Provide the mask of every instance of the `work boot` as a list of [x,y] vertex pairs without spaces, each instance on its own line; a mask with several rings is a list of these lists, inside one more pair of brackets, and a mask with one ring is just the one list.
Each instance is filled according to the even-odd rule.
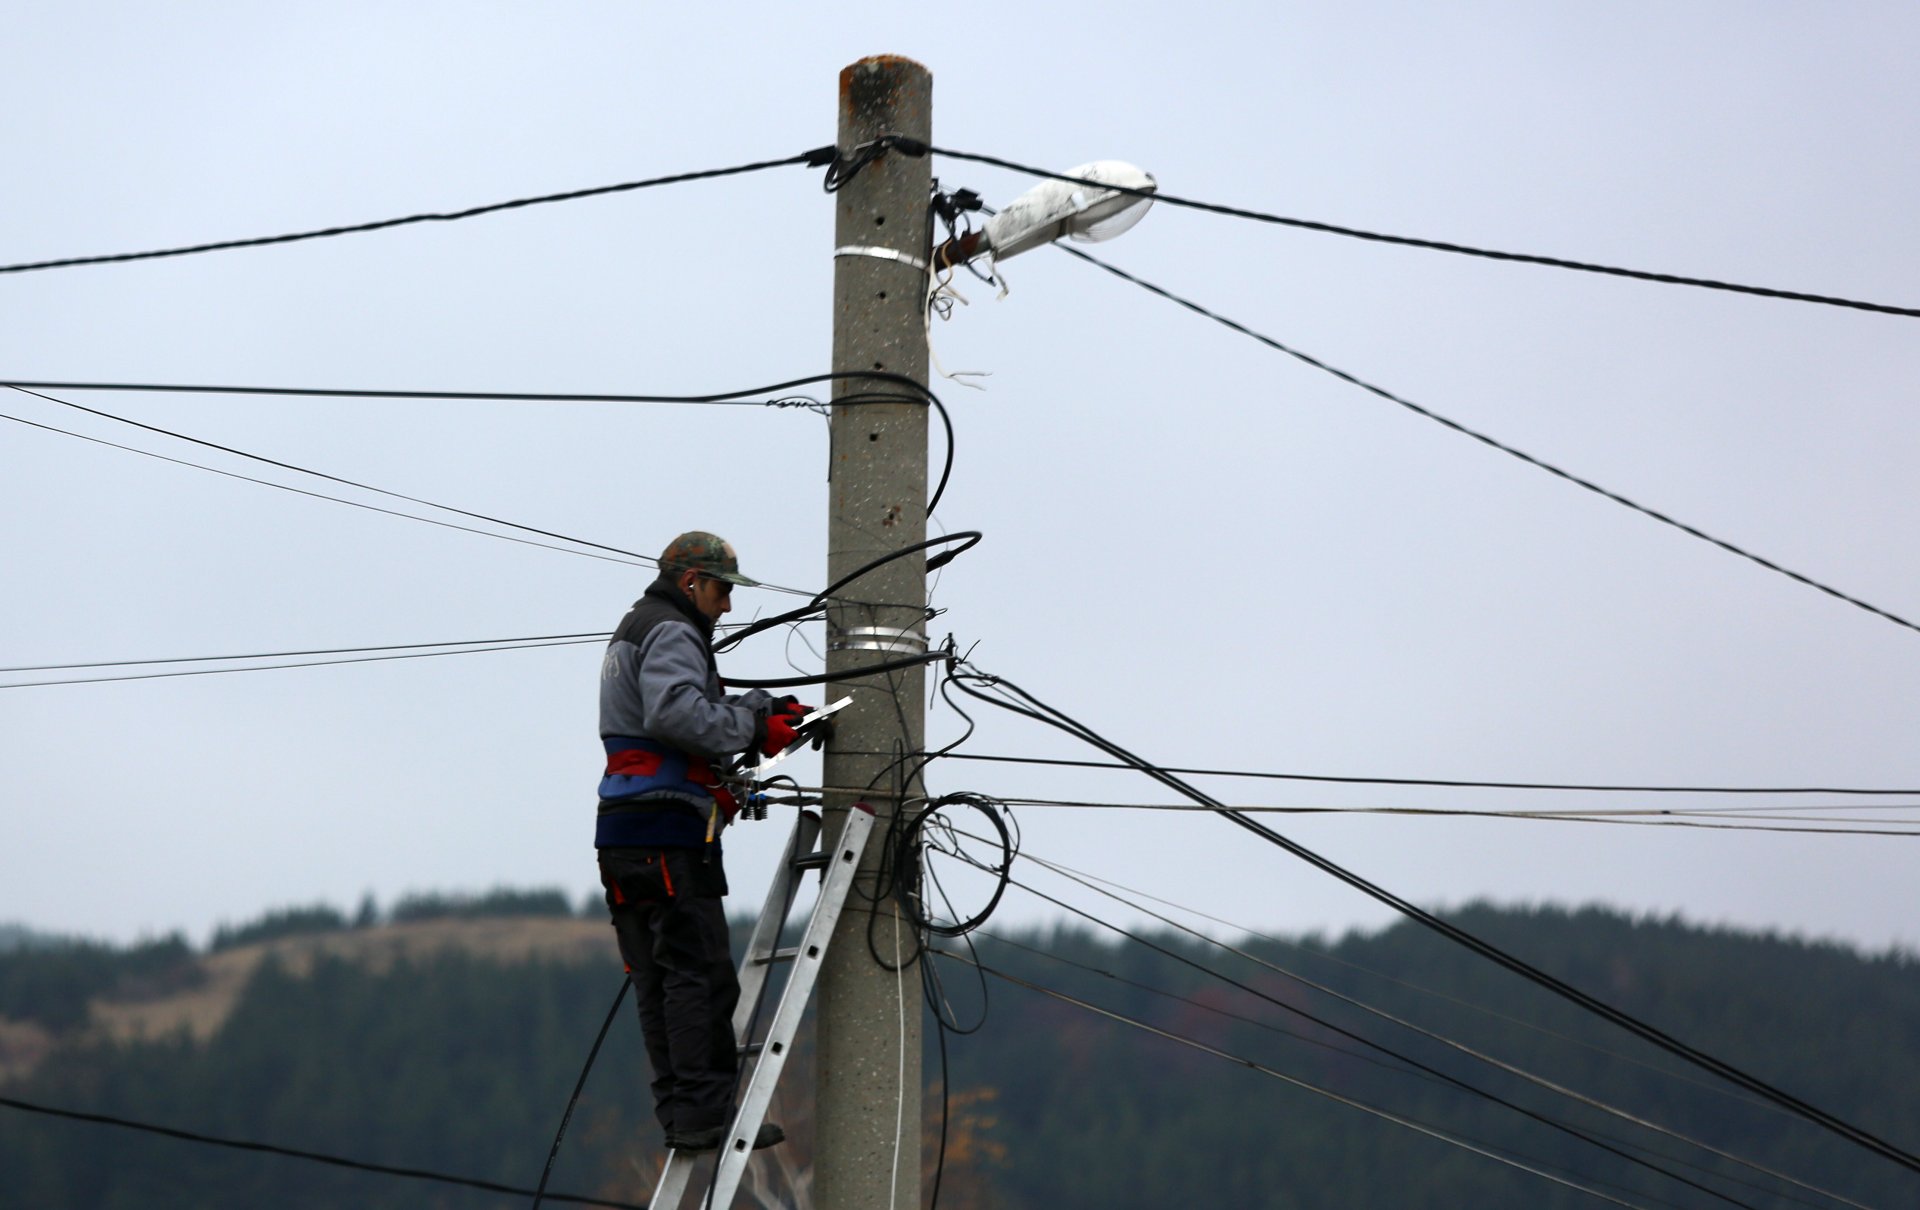
[[[714,1150],[728,1134],[729,1127],[725,1124],[705,1129],[682,1132],[668,1132],[665,1139],[666,1145],[671,1150],[695,1152]],[[767,1123],[760,1125],[753,1142],[753,1150],[761,1150],[784,1142],[786,1137],[782,1128],[778,1124]]]

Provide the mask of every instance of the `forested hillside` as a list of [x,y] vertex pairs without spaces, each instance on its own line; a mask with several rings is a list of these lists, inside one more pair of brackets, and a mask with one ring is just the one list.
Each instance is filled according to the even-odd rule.
[[[1713,1082],[1409,925],[1332,942],[1241,941],[1238,957],[1189,935],[1153,933],[1151,945],[1075,930],[974,937],[985,975],[955,958],[936,964],[959,1034],[948,1032],[947,1142],[941,1206],[1575,1207],[1607,1204],[1540,1172],[1636,1206],[1755,1206],[1920,1206],[1920,1176]],[[417,898],[387,913],[289,909],[223,932],[207,953],[176,939],[129,947],[77,944],[14,931],[0,951],[0,1096],[17,1103],[133,1119],[181,1130],[531,1188],[576,1076],[622,978],[604,924],[571,916],[562,897]],[[1472,907],[1453,918],[1512,952],[1910,1151],[1920,1144],[1920,962],[1607,913]],[[0,1105],[0,1205],[31,1208],[524,1206],[527,1198],[241,1151],[34,1112]],[[636,1023],[624,1008],[587,1083],[551,1187],[564,1193],[641,1205],[658,1155]],[[763,1205],[807,1205],[809,1055],[792,1062],[780,1115],[795,1140],[755,1161]],[[924,1141],[930,1192],[942,1121],[939,1038],[929,1017]],[[1670,1129],[1663,1135],[1489,1065],[1464,1046]],[[1083,1000],[1221,1053],[1210,1053],[1105,1017],[1047,992]],[[1397,1124],[1300,1086],[1305,1084],[1418,1125]]]

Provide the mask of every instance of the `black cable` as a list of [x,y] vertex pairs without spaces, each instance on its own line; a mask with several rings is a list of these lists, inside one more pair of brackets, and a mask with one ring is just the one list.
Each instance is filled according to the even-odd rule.
[[[867,562],[840,577],[819,592],[805,605],[752,623],[714,644],[711,649],[718,655],[760,633],[818,616],[833,602],[841,589],[883,566],[917,552],[944,545],[959,544],[927,560],[926,567],[929,571],[942,567],[978,544],[984,536],[979,530],[962,530],[928,539],[896,549]],[[862,671],[879,671],[876,667]]]
[[[1598,1100],[1506,1062],[1405,1019],[1191,927],[1102,886],[1092,876],[1082,876],[1044,858],[1028,855],[1035,863],[1053,873],[1149,917],[1200,942],[1275,973],[1295,983],[1426,1038],[1560,1096],[1564,1096],[1633,1125],[1653,1131],[1759,1173],[1857,1207],[1857,1202],[1807,1183]],[[1752,1189],[1773,1192],[1736,1177],[1713,1173]],[[1083,967],[1125,983],[1131,982],[1110,972]],[[1685,1164],[1689,1161],[1651,1151],[1662,1158]],[[1592,1132],[1631,1147],[1637,1144]],[[994,940],[1028,949],[1003,937]],[[1058,961],[1081,966],[1061,956]],[[1032,950],[1053,958],[1046,951]]]
[[557,1130],[538,1185],[534,1193],[532,1210],[538,1210],[571,1117],[600,1049],[631,984],[630,976],[623,974],[619,990],[597,1035],[570,1096]]
[[1443,1082],[1426,1073],[1388,1062],[1355,1048],[1344,1046],[1219,1006],[1197,996],[1188,996],[1132,979],[1110,970],[1073,959],[1046,949],[1028,945],[998,934],[981,931],[981,936],[995,943],[1095,975],[1133,989],[1298,1042],[1326,1050],[1398,1075],[1416,1077],[1437,1086]]
[[[982,930],[981,935],[996,943],[1101,977],[1139,991],[1339,1054],[1397,1074],[1415,1076],[1438,1086],[1441,1082],[1419,1072],[1392,1065],[1356,1050],[1289,1030],[1262,1020],[1226,1009],[1192,996],[1186,996],[1131,979],[1112,971]],[[1845,1204],[1869,1210],[1860,1203],[1744,1159],[1700,1141],[1657,1126],[1594,1101],[1600,1107],[1637,1125],[1652,1126],[1661,1133],[1753,1170]],[[1592,1135],[1742,1186],[1754,1191],[1810,1206],[1814,1204],[1791,1194],[1782,1193],[1752,1181],[1714,1170],[1680,1156],[1663,1153],[1635,1141],[1589,1129]],[[1337,993],[1329,993],[1378,1015],[1380,1011]],[[1202,940],[1222,944],[1202,934],[1194,933]],[[1294,978],[1299,978],[1283,968],[1274,968]],[[1543,1082],[1546,1087],[1558,1088],[1549,1082]],[[1060,872],[1050,863],[1042,862],[1050,868]],[[1542,1082],[1538,1077],[1527,1076],[1536,1082]],[[1446,1043],[1439,1035],[1430,1035]],[[1306,980],[1309,986],[1320,986]],[[1399,1021],[1389,1015],[1385,1019]]]
[[1018,880],[1009,879],[1012,885],[1067,912],[1113,932],[1126,939],[1338,1035],[1396,1061],[1467,1094],[1481,1098],[1642,1167],[1734,1205],[1754,1210],[1750,1205],[1598,1139],[1578,1127],[1546,1115],[1444,1071],[1395,1048],[1373,1040],[1217,970],[1201,962],[1076,907]]
[[928,916],[922,903],[903,895],[900,899],[902,909],[918,931],[947,939],[961,937],[977,928],[989,919],[1001,900],[1009,881],[1016,850],[1009,829],[996,801],[980,794],[960,792],[946,794],[928,801],[911,816],[896,840],[901,864],[921,858],[920,835],[941,812],[956,806],[966,807],[984,816],[994,829],[1000,851],[1000,860],[994,866],[984,866],[967,858],[961,858],[993,875],[996,882],[987,903],[977,912],[965,919],[956,916],[951,923],[937,923]]
[[[1675,1055],[1908,1169],[1920,1173],[1920,1157],[1764,1081],[1548,974],[1460,927],[1434,915],[1310,849],[1237,812],[1043,702],[1006,679],[975,672],[949,672],[961,691],[978,699],[1065,731],[1129,764],[1185,796],[1210,808],[1226,819],[1460,945]],[[970,687],[969,681],[1004,690],[1028,704],[1002,700]]]
[[945,661],[951,657],[946,652],[938,651],[906,657],[880,664],[819,674],[780,678],[741,678],[729,676],[724,678],[726,686],[770,689],[810,686],[863,678],[876,673],[898,671]]
[[[1229,954],[1279,975],[1303,987],[1307,987],[1340,1003],[1357,1008],[1369,1015],[1422,1036],[1458,1053],[1465,1054],[1477,1062],[1491,1066],[1534,1085],[1561,1097],[1566,1097],[1601,1111],[1624,1122],[1665,1135],[1670,1139],[1714,1154],[1723,1160],[1728,1160],[1759,1174],[1766,1175],[1820,1195],[1858,1206],[1860,1203],[1817,1187],[1790,1175],[1767,1168],[1727,1150],[1719,1149],[1710,1143],[1705,1143],[1657,1123],[1626,1111],[1588,1096],[1573,1089],[1532,1073],[1500,1059],[1453,1040],[1452,1038],[1432,1030],[1386,1011],[1349,995],[1317,980],[1311,980],[1283,966],[1277,962],[1273,962],[1228,943],[1194,928],[1189,928],[1171,916],[1147,907],[1101,885],[1087,876],[1080,876],[1054,862],[1029,855],[1033,861],[1046,870],[1095,893],[1104,897],[1151,918],[1178,932],[1185,933],[1194,940]],[[1750,1189],[1760,1189],[1765,1193],[1773,1193],[1754,1184],[1729,1174],[1727,1178]],[[1674,1156],[1668,1156],[1662,1152],[1649,1152],[1649,1154],[1657,1154],[1666,1160],[1673,1160],[1697,1169],[1685,1160],[1679,1160]],[[1599,1135],[1599,1131],[1593,1131],[1600,1137],[1606,1137],[1611,1141],[1634,1148],[1634,1143],[1626,1143],[1626,1141],[1605,1135]],[[1111,976],[1117,980],[1118,976]],[[1044,951],[1035,951],[1036,954]],[[1800,1198],[1791,1198],[1792,1201]],[[1067,958],[1061,958],[1066,962]]]
[[[620,558],[544,543],[382,507],[217,468],[64,429],[0,412],[0,419],[166,462],[315,499],[338,503],[372,512],[499,540],[634,566],[649,565],[638,561],[649,558],[630,552],[620,552],[631,557]],[[462,510],[447,508],[447,511],[458,512]],[[517,525],[513,528],[531,529]]]
[[1659,1078],[1683,1082],[1697,1089],[1744,1105],[1782,1112],[1779,1107],[1729,1087],[1722,1081],[1703,1077],[1691,1069],[1677,1069],[1656,1064],[1479,1004],[1334,955],[1328,950],[1311,947],[1188,907],[1135,887],[1131,887],[1052,860],[1033,857],[1036,862],[1050,869],[1088,879],[1209,921],[1241,934],[1347,970],[1379,979],[1424,997],[1464,1009],[1552,1041],[1585,1050],[1609,1061],[1630,1065]]
[[[970,934],[959,937],[974,957],[973,968],[980,987],[981,999],[980,1019],[971,1027],[963,1028],[947,1015],[951,1011],[937,965],[930,960],[922,963],[923,992],[933,1012],[941,1065],[941,1129],[929,1210],[937,1210],[946,1159],[950,1108],[949,1068],[947,1035],[966,1036],[976,1033],[986,1025],[990,1000],[985,975],[978,965],[978,956]],[[945,951],[929,950],[930,956],[941,956]]]
[[835,397],[831,402],[832,406],[929,401],[935,409],[945,430],[946,449],[941,472],[929,497],[926,513],[930,517],[943,497],[952,473],[954,457],[954,430],[951,417],[944,405],[927,387],[908,377],[887,372],[866,371],[834,377],[863,377],[894,381],[912,388],[920,397],[904,397],[883,392],[864,392]]
[[[1678,786],[1510,782],[1343,776],[1222,769],[1161,766],[1167,772],[1177,774],[1354,784],[1627,793],[1751,794],[1760,795],[1811,794],[1920,796],[1920,788],[1904,789],[1812,787],[1778,787]],[[954,752],[946,754],[945,759],[1084,768],[1136,769],[1134,765],[1118,762],[1023,757]]]
[[[1128,987],[1196,1009],[1336,1053],[1397,1074],[1417,1077],[1435,1085],[1443,1083],[1423,1073],[1396,1066],[1354,1049],[1303,1034],[1210,1003],[1192,996],[1183,996],[1053,952],[983,931],[981,935],[999,944],[1096,975]],[[1735,1176],[1713,1170],[1685,1158],[1660,1152],[1635,1141],[1589,1129],[1591,1136],[1616,1143],[1771,1196],[1782,1197],[1803,1205],[1814,1205],[1805,1200]],[[1668,1132],[1670,1136],[1746,1166],[1850,1205],[1861,1204],[1795,1180],[1692,1139]]]
[[[434,1171],[365,1162],[333,1155],[193,1132],[115,1116],[52,1107],[7,1096],[0,1096],[0,1106],[42,1115],[134,1130],[189,1142],[293,1158],[377,1174],[412,1178],[518,1196],[534,1194],[533,1189]],[[648,1210],[644,1205],[607,1199],[555,1193],[546,1195],[548,1200],[584,1205],[610,1207],[614,1210]]]
[[[942,472],[930,497],[929,512],[937,505],[950,478],[954,456],[954,427],[946,407],[928,387],[907,376],[884,371],[849,371],[807,377],[748,390],[699,395],[443,391],[387,389],[349,389],[19,380],[0,384],[32,393],[30,389],[255,395],[294,397],[570,403],[621,403],[817,409],[833,404],[928,403],[939,413],[947,441]],[[835,398],[826,406],[806,397],[742,398],[747,395],[772,394],[796,387],[830,382],[841,379],[866,379],[910,388],[910,393],[866,392]],[[220,446],[102,412],[94,414],[225,450]],[[68,401],[51,399],[66,406],[93,411]],[[251,458],[257,456],[238,450],[227,451]]]
[[[1136,189],[1102,181],[1100,188],[1148,199],[1172,206],[1369,241],[1497,260],[1634,279],[1661,284],[1686,286],[1776,299],[1819,304],[1906,317],[1920,317],[1920,309],[1846,298],[1599,264],[1549,256],[1501,251],[1430,239],[1395,235],[1196,200],[1153,190]],[[901,136],[890,136],[893,146],[909,154],[932,153],[954,159],[982,163],[1036,177],[1086,185],[1086,180],[992,156],[921,144]]]
[[0,683],[0,690],[48,687],[67,685],[112,683],[248,672],[253,672],[415,659],[580,645],[602,641],[597,638],[432,651],[419,651],[379,656],[367,656],[217,668],[202,668],[163,672],[20,682]]
[[[1497,811],[1403,807],[1301,807],[1240,805],[1231,809],[1254,814],[1395,816],[1409,818],[1463,818],[1552,823],[1753,831],[1807,835],[1860,835],[1898,837],[1920,837],[1920,819],[1907,828],[1840,826],[1878,821],[1806,817],[1806,821],[1820,826],[1784,826],[1773,823],[1733,823],[1703,822],[1687,817],[1698,814],[1719,815],[1713,811],[1659,810],[1602,813]],[[1160,804],[1038,799],[1011,796],[998,800],[1010,805],[1105,810],[1209,811],[1213,809],[1196,804]],[[1920,808],[1920,804],[1883,804],[1887,809],[1908,810]],[[1735,818],[1797,819],[1792,816],[1731,816]],[[1619,818],[1624,815],[1651,815],[1663,818]]]
[[934,1004],[934,1017],[940,1063],[941,1105],[939,1140],[929,1210],[937,1210],[946,1161],[950,1112],[950,1081],[946,1022],[937,1002],[939,988],[933,962],[922,963],[923,995]]
[[850,153],[842,154],[837,147],[821,149],[826,152],[831,152],[831,159],[827,163],[822,183],[825,192],[834,193],[849,183],[866,167],[875,161],[892,146],[892,136],[883,136],[857,145]]
[[[41,393],[45,390],[114,391],[164,393],[262,395],[275,397],[657,404],[785,408],[815,401],[778,397],[778,393],[840,379],[866,379],[911,387],[941,416],[947,439],[943,474],[927,508],[930,514],[943,492],[954,461],[954,428],[945,406],[932,391],[905,376],[881,371],[853,371],[816,375],[740,390],[695,395],[463,392],[132,383],[4,381],[2,385],[72,409],[251,460],[476,519],[620,555],[657,567],[656,558],[353,481],[144,423]],[[59,429],[49,430],[170,461],[176,460]],[[851,397],[851,403],[899,401],[899,395],[880,398]],[[805,596],[803,590],[763,583],[770,590]],[[180,463],[221,474],[232,474],[191,463]],[[758,395],[777,396],[766,400],[744,398]],[[249,480],[298,491],[262,480]]]
[[747,163],[729,167],[676,174],[604,186],[529,197],[446,212],[430,212],[357,224],[273,236],[231,240],[142,252],[90,256],[0,265],[0,274],[171,257],[240,248],[279,244],[365,232],[425,222],[450,222],[501,211],[619,193],[660,186],[750,173],[767,169],[794,165],[823,166],[831,161],[837,149],[826,147],[779,159]]
[[496,644],[530,644],[563,641],[583,641],[608,638],[610,632],[579,632],[575,633],[496,639],[397,644],[329,649],[315,649],[188,657],[174,657],[24,666],[0,667],[0,674],[75,670],[112,667],[146,666],[181,663],[207,663],[257,659],[276,659],[318,655],[337,655],[452,647],[487,649]]
[[1545,1039],[1581,1049],[1610,1061],[1634,1066],[1655,1077],[1686,1083],[1695,1089],[1748,1106],[1783,1112],[1776,1106],[1725,1085],[1724,1081],[1704,1077],[1690,1068],[1677,1069],[1648,1061],[1486,1006],[1334,955],[1328,950],[1315,948],[1188,907],[1157,895],[1050,860],[1034,857],[1044,867],[1092,880],[1228,928],[1241,935],[1294,951],[1298,954],[1383,981],[1426,998],[1466,1010]]
[[[980,963],[976,964],[984,973],[1081,1009],[1208,1054],[1425,1135],[1621,1206],[1634,1205],[1498,1152],[1463,1135],[1446,1132],[1409,1117],[1343,1095],[1286,1074],[1247,1057],[1228,1052],[1191,1038],[1163,1029]],[[966,962],[956,954],[943,952],[943,956]]]
[[1348,373],[1079,250],[1059,243],[1061,250],[1330,375],[1613,502],[1776,573],[1918,633],[1919,624],[1768,559],[1630,499]]

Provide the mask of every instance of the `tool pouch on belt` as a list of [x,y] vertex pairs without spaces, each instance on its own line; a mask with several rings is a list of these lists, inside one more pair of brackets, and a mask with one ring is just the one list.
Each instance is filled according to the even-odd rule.
[[703,859],[699,852],[683,849],[654,849],[646,850],[602,850],[600,857],[600,872],[609,910],[668,904],[680,899],[725,897],[728,888],[721,861]]

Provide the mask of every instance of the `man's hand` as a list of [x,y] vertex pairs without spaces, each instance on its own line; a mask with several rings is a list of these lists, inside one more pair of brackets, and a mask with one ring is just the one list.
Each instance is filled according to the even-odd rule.
[[763,725],[763,733],[759,747],[762,754],[767,757],[775,756],[793,744],[798,737],[798,727],[802,718],[812,709],[787,698],[776,704],[776,711],[769,714]]

